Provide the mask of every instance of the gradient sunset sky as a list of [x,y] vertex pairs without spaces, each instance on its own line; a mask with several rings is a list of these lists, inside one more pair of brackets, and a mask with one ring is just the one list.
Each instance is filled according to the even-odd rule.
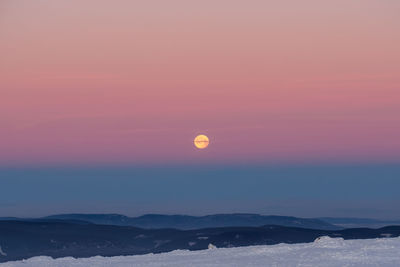
[[[43,179],[41,188],[32,177],[42,177],[36,168],[56,168],[49,172],[63,183],[78,186],[82,181],[75,177],[86,177],[82,170],[65,178],[65,172],[73,168],[92,168],[90,178],[102,172],[101,167],[108,166],[118,173],[116,166],[141,166],[145,168],[164,166],[171,177],[183,177],[189,173],[169,170],[178,166],[193,166],[192,175],[204,166],[230,166],[226,172],[207,174],[210,183],[219,177],[237,176],[238,181],[248,176],[235,173],[233,166],[240,166],[254,174],[249,166],[284,165],[330,166],[323,174],[337,168],[343,171],[342,179],[354,177],[343,165],[372,166],[376,174],[389,163],[391,172],[385,171],[389,184],[400,172],[400,0],[277,1],[249,1],[221,0],[187,1],[17,0],[1,0],[0,5],[0,164],[4,181],[1,189],[11,188],[0,202],[0,211],[11,213],[28,202],[42,205],[28,191],[24,200],[8,195],[18,191],[19,185],[29,183],[40,192],[55,190],[58,185]],[[200,132],[210,137],[210,146],[203,150],[194,149],[192,140]],[[101,200],[99,188],[109,188],[110,180],[101,180],[98,191],[86,191],[86,204]],[[124,191],[127,197],[110,202],[121,211],[123,200],[148,202],[156,193],[145,194],[139,201]],[[54,198],[56,203],[70,203],[65,211],[75,211],[67,197],[43,193],[43,201]],[[308,180],[320,177],[319,171],[299,167],[298,176]],[[252,181],[256,190],[258,182],[268,187],[268,176],[278,173],[275,169],[257,169],[266,180]],[[255,203],[244,197],[242,212],[268,198],[261,192]],[[297,202],[285,190],[285,184],[274,184],[282,199]],[[231,199],[251,194],[242,192],[243,185],[233,183]],[[160,210],[149,204],[147,211],[186,212],[186,208],[171,210]],[[196,183],[175,183],[169,185],[191,189]],[[201,209],[201,204],[194,212],[223,211],[226,205],[214,210]],[[165,192],[158,192],[162,202],[172,198]],[[395,190],[387,202],[400,202]],[[58,211],[56,205],[34,214]],[[385,194],[374,190],[370,195],[379,199]],[[328,185],[313,183],[312,192]],[[367,193],[357,200],[366,206]],[[295,196],[304,201],[314,202],[314,198]],[[310,187],[304,186],[304,196],[310,196]],[[228,198],[214,196],[216,200],[229,203]],[[137,172],[133,167],[121,178]],[[120,182],[112,170],[108,176]],[[154,183],[142,184],[145,189],[158,184]],[[32,208],[20,208],[16,213],[20,214]],[[136,177],[133,187],[141,186]],[[22,172],[17,168],[35,168]],[[114,197],[122,193],[115,188]],[[365,173],[370,179],[374,179],[371,173]],[[363,178],[358,169],[356,177]],[[394,208],[383,215],[388,217]],[[142,177],[148,177],[141,168]]]

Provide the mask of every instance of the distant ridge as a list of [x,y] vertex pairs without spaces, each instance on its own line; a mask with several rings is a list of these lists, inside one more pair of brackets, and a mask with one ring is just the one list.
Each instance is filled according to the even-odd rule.
[[400,220],[384,220],[365,218],[331,217],[307,218],[301,218],[290,216],[283,216],[252,214],[244,213],[222,214],[218,214],[202,216],[176,215],[148,214],[137,217],[130,217],[119,214],[60,214],[38,218],[0,217],[0,221],[8,220],[21,221],[43,221],[56,221],[86,224],[90,223],[97,224],[124,226],[132,226],[147,229],[152,229],[173,228],[183,230],[187,230],[214,227],[221,227],[250,226],[254,227],[266,225],[277,225],[291,227],[300,227],[309,229],[336,230],[346,228],[357,228],[361,227],[374,228],[379,228],[391,225],[400,225]]
[[58,222],[63,223],[82,224],[94,224],[91,222],[82,220],[74,219],[67,219],[47,218],[46,217],[40,218],[27,218],[9,217],[0,217],[0,221],[11,221],[30,222]]
[[171,228],[183,230],[217,227],[234,227],[247,226],[256,227],[266,225],[277,225],[291,227],[298,227],[311,229],[332,230],[342,229],[342,227],[334,225],[324,221],[317,219],[300,218],[288,216],[280,216],[238,213],[232,214],[218,214],[203,216],[171,215],[149,214],[137,217],[132,217],[116,214],[63,214],[44,217],[43,219],[53,219],[85,221],[98,224],[125,226],[132,226],[147,229],[154,229]]
[[400,225],[400,220],[383,220],[364,218],[358,218],[338,217],[322,217],[317,219],[339,226],[346,228],[364,227],[375,228],[379,228],[390,225]]

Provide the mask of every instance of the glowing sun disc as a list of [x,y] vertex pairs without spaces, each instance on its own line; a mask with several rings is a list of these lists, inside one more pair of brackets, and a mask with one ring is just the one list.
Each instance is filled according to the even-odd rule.
[[205,135],[199,135],[195,137],[194,142],[195,147],[199,149],[203,149],[207,147],[209,144],[209,138]]

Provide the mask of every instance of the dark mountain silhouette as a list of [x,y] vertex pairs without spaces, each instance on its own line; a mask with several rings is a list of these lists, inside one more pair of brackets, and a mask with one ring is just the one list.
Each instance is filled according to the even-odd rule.
[[380,228],[389,225],[400,225],[400,220],[383,220],[364,218],[344,218],[326,217],[318,218],[318,219],[339,226],[346,228],[366,227],[371,228]]
[[128,226],[122,226],[78,223],[54,221],[18,221],[6,220],[0,222],[0,262],[25,259],[34,256],[45,255],[53,257],[64,257],[68,256],[79,257],[88,257],[98,255],[106,256],[129,255],[165,252],[180,249],[198,250],[207,248],[210,243],[220,247],[226,247],[256,245],[267,245],[281,243],[292,243],[311,242],[321,236],[341,237],[345,239],[360,239],[384,237],[396,237],[400,235],[400,226],[394,226],[377,229],[362,228],[339,230],[318,230],[271,225],[259,227],[236,227],[208,228],[196,230],[158,229],[144,229]]
[[47,218],[27,218],[9,217],[0,217],[0,221],[12,221],[31,222],[59,222],[64,223],[83,224],[94,224],[91,222],[82,220],[74,219],[59,219],[53,218],[55,219]]
[[77,220],[86,221],[97,224],[101,224],[127,226],[131,226],[149,229],[172,228],[184,230],[214,227],[249,226],[278,225],[292,227],[298,227],[314,229],[335,230],[343,228],[317,219],[299,218],[287,216],[265,216],[257,214],[221,214],[202,216],[172,215],[166,215],[150,214],[137,217],[129,217],[117,214],[62,214],[45,217],[45,219]]

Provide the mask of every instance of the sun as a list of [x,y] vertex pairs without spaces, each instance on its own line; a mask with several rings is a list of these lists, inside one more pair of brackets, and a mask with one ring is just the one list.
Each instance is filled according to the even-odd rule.
[[208,147],[208,146],[210,142],[209,143],[209,138],[205,135],[201,134],[201,135],[196,136],[194,140],[194,144],[196,148],[200,149],[204,149],[204,148]]

